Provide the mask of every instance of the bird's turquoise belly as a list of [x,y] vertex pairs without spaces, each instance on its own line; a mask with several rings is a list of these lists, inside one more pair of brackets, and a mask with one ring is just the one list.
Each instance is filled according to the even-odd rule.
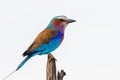
[[47,54],[55,50],[60,44],[59,45],[60,39],[61,38],[58,38],[51,40],[52,41],[48,44],[42,45],[46,47],[45,48],[41,53],[42,54]]
[[[38,51],[40,48],[41,52],[39,53],[42,55],[43,54],[47,54],[55,50],[60,44],[60,40],[61,40],[59,36],[58,38],[54,38],[47,44],[42,45],[39,49],[38,47]],[[43,50],[41,50],[41,49],[42,49]]]

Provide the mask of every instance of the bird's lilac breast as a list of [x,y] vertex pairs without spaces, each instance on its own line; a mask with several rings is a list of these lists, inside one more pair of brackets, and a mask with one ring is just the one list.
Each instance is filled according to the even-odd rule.
[[58,31],[57,37],[56,35],[54,38],[51,39],[53,40],[57,38],[61,39],[60,40],[59,43],[60,45],[63,40],[64,36],[64,34],[62,32]]

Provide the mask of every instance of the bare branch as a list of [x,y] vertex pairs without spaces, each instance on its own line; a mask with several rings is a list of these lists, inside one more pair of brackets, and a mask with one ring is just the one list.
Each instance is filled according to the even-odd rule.
[[60,73],[58,70],[57,79],[58,80],[63,80],[63,78],[66,74],[63,69],[62,71],[61,69]]
[[56,78],[56,59],[52,54],[48,54],[47,64],[46,71],[46,76],[47,80],[58,80],[63,80],[63,78],[66,74],[64,71],[64,70],[59,71],[61,72],[58,71],[57,75],[57,79]]
[[48,54],[47,67],[46,71],[47,79],[48,80],[56,80],[56,62],[54,61],[56,61],[55,57],[51,54]]

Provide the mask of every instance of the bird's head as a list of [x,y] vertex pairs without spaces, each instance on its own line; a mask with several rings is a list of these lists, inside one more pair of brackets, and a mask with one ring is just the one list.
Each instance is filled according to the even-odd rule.
[[69,19],[65,16],[58,16],[54,17],[51,21],[52,26],[59,30],[65,31],[64,30],[69,23],[76,22],[75,20],[71,19]]

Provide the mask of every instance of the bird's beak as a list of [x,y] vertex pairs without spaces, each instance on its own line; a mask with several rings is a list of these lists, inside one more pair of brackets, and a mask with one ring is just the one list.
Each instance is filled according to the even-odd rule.
[[68,19],[67,22],[68,23],[76,22],[76,20],[70,19]]

